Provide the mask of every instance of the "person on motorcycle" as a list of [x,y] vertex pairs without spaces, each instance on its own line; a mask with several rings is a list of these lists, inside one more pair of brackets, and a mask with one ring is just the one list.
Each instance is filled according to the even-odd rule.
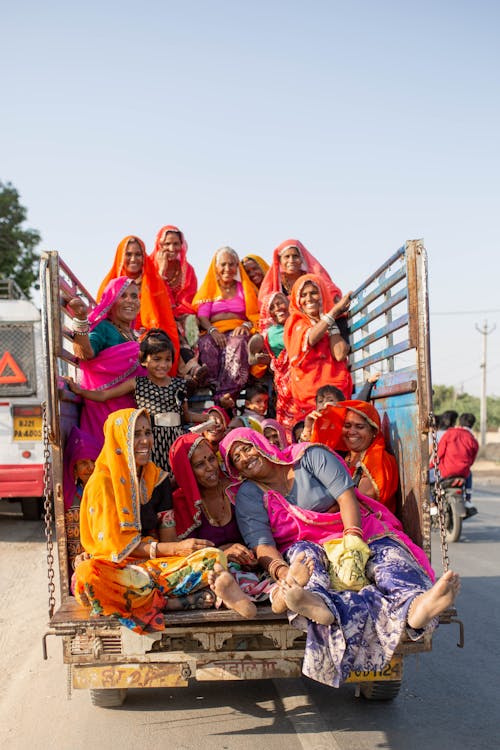
[[472,481],[471,468],[476,458],[479,447],[478,442],[473,433],[472,428],[476,420],[472,413],[462,413],[459,418],[459,426],[446,429],[438,444],[437,454],[438,454],[441,479],[460,476],[466,478],[466,496],[465,505],[468,517],[477,514],[478,510],[471,501],[471,491]]

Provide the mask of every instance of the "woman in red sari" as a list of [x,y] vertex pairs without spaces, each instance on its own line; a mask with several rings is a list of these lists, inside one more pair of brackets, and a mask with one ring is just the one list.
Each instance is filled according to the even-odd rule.
[[352,382],[347,363],[348,345],[342,336],[335,319],[349,308],[349,294],[345,295],[335,304],[323,279],[313,274],[305,274],[299,278],[292,288],[290,298],[290,313],[285,325],[284,340],[290,362],[290,384],[295,407],[299,414],[298,419],[303,418],[315,408],[315,397],[317,389],[324,385],[333,385],[341,389],[347,399],[352,394]]
[[399,481],[398,467],[395,457],[387,451],[385,442],[381,429],[381,420],[378,412],[372,404],[364,401],[350,400],[327,406],[321,411],[314,424],[311,438],[313,442],[320,442],[335,450],[347,451],[344,459],[356,485],[363,494],[376,500],[395,513],[396,509],[396,497]]
[[176,319],[186,315],[194,315],[195,311],[191,303],[196,292],[198,284],[194,268],[187,260],[187,254],[188,246],[183,232],[177,227],[173,225],[164,225],[157,234],[153,251],[150,257],[153,261],[170,294],[173,312]]
[[129,235],[122,239],[117,248],[112,266],[100,285],[97,295],[97,301],[100,302],[105,288],[112,279],[123,276],[133,279],[139,288],[140,302],[140,310],[134,324],[135,330],[159,328],[165,331],[173,343],[175,352],[173,369],[171,374],[176,374],[179,354],[179,339],[169,295],[164,283],[157,271],[154,263],[147,254],[144,242],[137,237]]

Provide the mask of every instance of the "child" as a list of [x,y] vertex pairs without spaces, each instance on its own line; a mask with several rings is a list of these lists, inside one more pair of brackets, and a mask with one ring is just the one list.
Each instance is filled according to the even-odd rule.
[[94,469],[95,461],[100,451],[97,441],[87,433],[74,426],[70,433],[64,449],[64,464],[63,487],[65,514],[65,525],[67,541],[68,559],[70,572],[74,569],[75,558],[84,552],[80,539],[79,525],[80,513],[80,505],[84,488]]
[[207,419],[204,415],[189,411],[185,379],[169,376],[173,363],[174,351],[173,343],[162,329],[150,329],[140,343],[140,362],[147,370],[147,376],[131,378],[116,386],[104,391],[86,391],[70,382],[70,390],[86,398],[96,401],[103,401],[129,393],[134,393],[137,406],[148,410],[153,427],[154,444],[151,461],[163,469],[170,472],[168,456],[170,447],[177,437],[183,434],[182,422],[202,423]]
[[260,422],[265,418],[267,412],[269,401],[269,396],[267,388],[263,384],[255,383],[246,387],[244,407],[241,413],[244,416],[251,417]]
[[288,447],[288,442],[285,428],[278,422],[275,419],[269,418],[263,420],[261,424],[264,435],[271,444],[276,446],[282,450]]

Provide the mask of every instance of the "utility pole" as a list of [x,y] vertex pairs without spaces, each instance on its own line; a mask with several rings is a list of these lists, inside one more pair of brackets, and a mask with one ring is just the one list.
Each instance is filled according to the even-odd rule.
[[484,321],[483,326],[479,327],[476,323],[476,329],[482,336],[482,360],[480,366],[483,369],[482,376],[481,399],[480,404],[480,443],[481,447],[484,447],[486,443],[487,417],[487,394],[486,387],[487,365],[487,336],[495,330],[496,326],[495,323],[489,330],[487,321]]

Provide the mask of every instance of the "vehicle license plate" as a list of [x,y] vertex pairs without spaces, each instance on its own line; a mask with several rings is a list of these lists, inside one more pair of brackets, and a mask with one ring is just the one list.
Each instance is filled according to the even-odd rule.
[[394,656],[390,662],[386,666],[379,670],[360,670],[352,671],[347,680],[349,683],[376,681],[388,681],[401,680],[403,672],[403,658],[400,656]]
[[14,415],[13,420],[13,437],[14,441],[42,441],[42,416],[20,416]]

